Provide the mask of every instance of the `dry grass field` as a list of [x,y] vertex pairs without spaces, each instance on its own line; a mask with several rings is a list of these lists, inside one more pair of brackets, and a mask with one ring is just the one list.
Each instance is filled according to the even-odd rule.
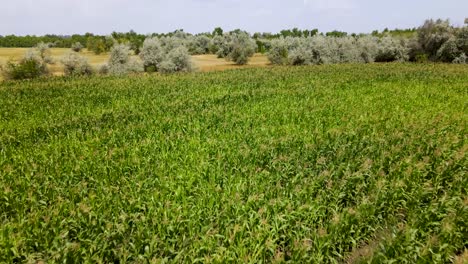
[[[267,66],[269,62],[266,56],[261,54],[255,54],[247,66],[240,66],[236,65],[232,62],[217,58],[216,55],[197,55],[193,56],[193,62],[197,69],[204,72],[209,71],[214,71],[238,68],[243,67],[258,67]],[[22,58],[29,48],[0,48],[0,65],[5,63],[9,60],[18,60]],[[59,75],[63,74],[63,68],[60,62],[62,56],[64,56],[71,49],[63,48],[52,48],[51,51],[55,64],[50,66],[50,69],[53,75]],[[94,53],[84,50],[80,53],[87,57],[91,65],[96,68],[107,62],[109,54],[94,55]]]

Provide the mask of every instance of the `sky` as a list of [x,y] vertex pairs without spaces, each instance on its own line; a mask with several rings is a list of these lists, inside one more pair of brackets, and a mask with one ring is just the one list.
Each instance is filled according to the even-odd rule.
[[251,32],[278,32],[283,29],[295,28],[308,29],[318,28],[322,32],[337,30],[358,33],[368,33],[376,29],[412,28],[421,25],[427,18],[438,18],[449,19],[453,24],[462,25],[468,14],[468,0],[163,0],[0,0],[0,35],[14,34],[19,35],[33,34],[37,35],[50,34],[80,34],[88,32],[99,34],[109,34],[114,31],[123,32],[133,30],[139,33],[164,33],[180,29],[192,33],[210,32],[216,27],[221,26],[225,31],[239,28]]

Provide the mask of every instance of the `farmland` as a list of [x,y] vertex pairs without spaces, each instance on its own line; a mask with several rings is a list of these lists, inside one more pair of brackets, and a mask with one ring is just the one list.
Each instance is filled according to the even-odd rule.
[[467,134],[468,67],[464,65],[388,63],[256,68],[164,75],[65,77],[0,83],[0,262],[45,262],[196,263],[257,262],[336,263],[384,262],[409,263],[464,263],[468,258]]

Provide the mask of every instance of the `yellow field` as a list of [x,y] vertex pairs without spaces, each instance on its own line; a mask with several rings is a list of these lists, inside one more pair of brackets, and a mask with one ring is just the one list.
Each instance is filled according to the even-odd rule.
[[[238,66],[231,62],[216,57],[216,55],[198,55],[192,56],[194,64],[197,70],[202,71],[214,71],[238,68],[243,67],[263,67],[269,64],[267,57],[261,54],[255,54],[247,66]],[[0,48],[0,64],[4,64],[9,60],[18,60],[22,58],[29,48]],[[63,48],[52,48],[51,51],[55,64],[50,66],[50,71],[55,75],[59,75],[63,74],[63,68],[60,62],[62,56],[64,56],[71,49]],[[81,54],[87,57],[90,63],[93,67],[97,68],[101,65],[106,63],[108,59],[108,54],[95,55],[95,54],[84,49]]]

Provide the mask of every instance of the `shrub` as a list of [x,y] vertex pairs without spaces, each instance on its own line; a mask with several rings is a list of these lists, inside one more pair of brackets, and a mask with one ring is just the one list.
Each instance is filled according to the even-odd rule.
[[375,60],[377,62],[384,62],[401,61],[405,61],[409,58],[408,54],[408,50],[402,40],[397,39],[389,36],[386,36],[379,40],[379,45]]
[[167,58],[160,64],[160,71],[164,73],[179,72],[189,72],[193,70],[193,66],[191,61],[191,57],[187,49],[186,48],[181,46],[181,47],[176,48],[171,51],[167,54]]
[[287,62],[291,65],[306,65],[313,64],[312,60],[313,56],[311,53],[310,49],[308,49],[304,46],[297,47],[299,48],[294,49],[288,53]]
[[10,61],[3,67],[2,71],[3,75],[6,80],[12,80],[31,79],[40,77],[49,74],[46,65],[39,60],[32,58],[25,58],[18,63]]
[[164,59],[164,51],[158,38],[147,38],[144,42],[141,51],[139,55],[142,60],[144,65],[145,71],[149,72],[153,71],[157,71],[161,63]]
[[64,56],[61,61],[64,66],[65,75],[70,76],[90,75],[93,74],[93,70],[89,63],[88,62],[87,58],[81,56],[76,52],[72,51]]
[[468,64],[468,58],[466,54],[465,53],[461,53],[458,57],[453,60],[452,62],[456,64]]
[[172,73],[176,72],[176,68],[175,64],[172,61],[168,60],[164,60],[160,65],[160,69],[159,67],[160,72],[165,73]]
[[[414,62],[424,62],[424,57],[426,62],[427,60],[428,62],[428,55],[426,54],[421,46],[417,37],[413,37],[408,40],[407,46],[408,50],[408,60]],[[423,59],[423,61],[420,60]]]
[[233,35],[231,40],[228,45],[230,51],[227,57],[228,58],[238,65],[243,65],[248,63],[249,58],[253,56],[255,52],[256,48],[256,43],[247,33],[241,32]]
[[230,35],[226,35],[222,36],[218,36],[213,39],[212,43],[216,48],[217,49],[216,54],[218,58],[227,58],[231,52],[232,51],[232,47],[230,44],[230,43],[232,39]]
[[[164,37],[160,39],[161,46],[166,54],[172,50],[185,45],[185,38],[180,37],[182,36],[177,37],[173,36],[174,37]],[[181,34],[180,32],[179,35]]]
[[357,42],[357,40],[353,37],[344,36],[339,38],[335,37],[333,39],[336,43],[337,51],[338,55],[337,53],[338,58],[337,59],[338,63],[362,63],[366,62],[363,57],[361,53],[360,47]]
[[130,59],[130,49],[128,46],[121,44],[116,44],[111,50],[109,61],[108,60],[109,73],[113,75],[123,75],[134,72],[143,72],[143,64],[133,59]]
[[465,52],[463,53],[468,54],[468,23],[467,25],[459,29],[457,33],[456,34],[457,41],[457,45],[460,51]]
[[331,64],[340,62],[340,56],[337,44],[335,37],[327,37],[319,35],[308,39],[307,43],[311,52],[311,57],[312,55],[311,62],[314,64]]
[[359,55],[363,63],[370,63],[375,61],[375,58],[378,52],[378,44],[377,46],[378,41],[377,38],[370,36],[362,36],[364,37],[359,37],[356,41],[357,48],[359,52]]
[[437,52],[437,60],[444,62],[451,62],[455,60],[459,55],[460,57],[461,52],[458,48],[457,44],[457,40],[454,38],[450,38],[443,44]]
[[71,49],[76,52],[80,52],[84,47],[80,42],[77,42],[71,45]]
[[215,35],[210,41],[210,48],[209,46],[210,53],[215,54],[217,54],[219,58],[218,52],[225,41],[225,37],[222,35]]
[[435,21],[431,19],[432,20],[426,20],[424,24],[418,29],[418,40],[420,47],[424,53],[428,54],[429,58],[433,60],[437,58],[437,53],[443,44],[453,36],[453,29],[450,25],[449,20],[443,20],[439,19]]
[[49,73],[48,71],[47,64],[53,62],[50,53],[49,44],[39,43],[36,47],[28,50],[25,54],[22,60],[17,63],[10,61],[4,66],[2,71],[5,79],[19,80],[20,79],[30,79],[39,77],[47,75]]
[[41,42],[37,44],[34,49],[29,51],[30,52],[36,52],[37,54],[41,59],[44,62],[48,64],[53,64],[54,62],[54,60],[52,58],[50,48],[52,44],[50,43],[45,43]]
[[204,35],[201,35],[191,38],[188,44],[188,48],[190,53],[195,55],[202,54],[207,54],[211,51],[210,50],[211,39]]
[[98,73],[104,75],[108,74],[109,72],[109,66],[106,64],[104,64],[100,66],[98,70]]
[[272,64],[280,65],[284,65],[288,63],[289,49],[289,48],[285,39],[283,38],[279,38],[281,39],[275,39],[271,41],[271,46],[267,56],[269,60]]

